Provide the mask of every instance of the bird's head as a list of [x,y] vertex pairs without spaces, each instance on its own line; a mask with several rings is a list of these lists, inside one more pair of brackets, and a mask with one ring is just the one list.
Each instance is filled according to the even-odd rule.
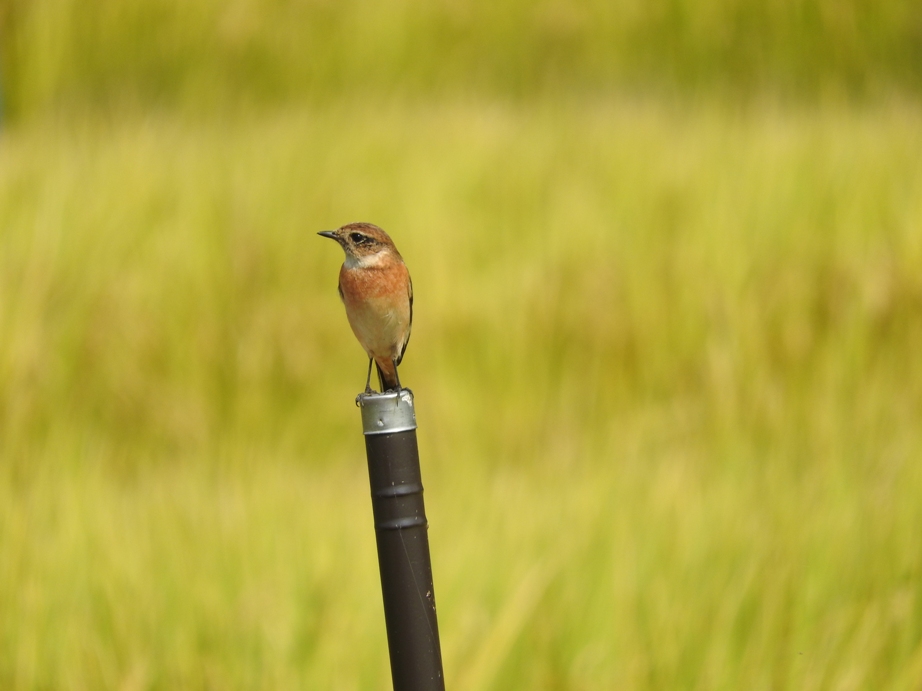
[[395,258],[400,259],[400,255],[391,239],[383,229],[371,223],[358,222],[345,225],[333,231],[320,231],[319,235],[336,240],[344,250],[346,257],[346,266],[350,268],[374,265],[385,259]]

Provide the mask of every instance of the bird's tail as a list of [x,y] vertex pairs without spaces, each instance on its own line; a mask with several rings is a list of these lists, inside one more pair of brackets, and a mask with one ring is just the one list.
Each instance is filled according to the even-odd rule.
[[381,360],[375,359],[375,364],[382,393],[388,391],[400,391],[400,386],[395,363],[390,360]]

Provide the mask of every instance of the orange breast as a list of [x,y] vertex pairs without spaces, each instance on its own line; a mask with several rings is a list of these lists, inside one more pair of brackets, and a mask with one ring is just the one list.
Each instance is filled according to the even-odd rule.
[[398,357],[409,337],[411,317],[409,295],[409,274],[403,262],[397,261],[379,266],[349,269],[343,266],[340,275],[340,287],[348,319],[354,333],[369,357],[392,359]]

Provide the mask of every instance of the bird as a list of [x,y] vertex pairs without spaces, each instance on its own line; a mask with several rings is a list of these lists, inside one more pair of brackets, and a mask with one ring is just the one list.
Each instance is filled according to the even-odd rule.
[[335,240],[344,249],[345,259],[339,274],[338,291],[345,308],[347,318],[353,332],[369,359],[365,394],[375,393],[370,386],[372,361],[375,365],[382,392],[403,390],[396,367],[402,362],[410,336],[413,316],[413,290],[411,278],[401,255],[389,235],[381,228],[371,223],[359,222],[344,225],[335,230],[320,231],[318,235]]

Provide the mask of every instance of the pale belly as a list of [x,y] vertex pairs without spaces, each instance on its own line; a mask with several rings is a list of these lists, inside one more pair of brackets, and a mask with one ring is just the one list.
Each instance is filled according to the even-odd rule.
[[355,335],[369,357],[396,359],[400,353],[408,336],[410,315],[408,298],[401,305],[398,301],[381,297],[367,299],[363,301],[352,301],[347,296],[344,300],[348,320]]

